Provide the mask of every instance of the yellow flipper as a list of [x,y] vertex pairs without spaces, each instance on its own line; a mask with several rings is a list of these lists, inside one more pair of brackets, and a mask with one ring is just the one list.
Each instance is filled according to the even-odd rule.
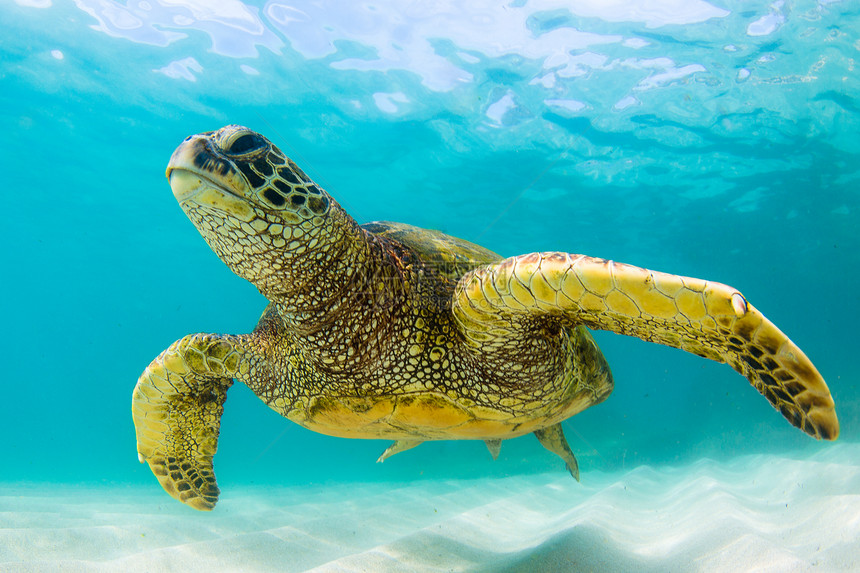
[[240,363],[240,354],[235,345],[237,338],[198,334],[187,336],[174,343],[151,363],[140,377],[133,393],[132,412],[136,431],[138,456],[141,462],[146,462],[165,490],[176,499],[198,510],[214,509],[219,493],[213,469],[213,457],[216,451],[222,413],[227,390],[232,384]]
[[840,432],[833,401],[826,383],[806,355],[735,289],[723,284],[657,272],[633,266],[580,255],[553,252],[527,254],[480,267],[465,275],[459,282],[454,295],[453,312],[468,342],[477,348],[509,335],[516,316],[555,316],[566,322],[637,337],[647,341],[672,346],[718,362],[726,362],[743,375],[794,425],[815,438],[835,439]]

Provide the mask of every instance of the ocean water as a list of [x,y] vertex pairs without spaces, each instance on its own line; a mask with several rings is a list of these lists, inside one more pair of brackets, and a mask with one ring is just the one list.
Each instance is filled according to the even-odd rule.
[[[680,570],[833,570],[860,567],[860,395],[856,353],[860,271],[860,8],[852,1],[546,0],[416,2],[380,1],[17,0],[0,4],[0,120],[2,127],[2,332],[5,372],[0,410],[0,571],[205,570],[459,571]],[[240,384],[229,391],[215,463],[223,500],[212,514],[200,514],[171,500],[136,455],[130,391],[147,363],[173,341],[190,332],[250,332],[266,303],[261,294],[220,263],[179,208],[163,175],[168,159],[185,136],[239,123],[267,135],[361,222],[392,220],[445,231],[507,255],[558,249],[731,284],[796,342],[820,369],[836,401],[842,434],[837,442],[817,442],[789,425],[745,380],[727,367],[675,350],[604,332],[594,334],[612,367],[617,387],[609,400],[563,423],[583,476],[579,485],[566,476],[562,462],[529,436],[507,441],[495,462],[480,441],[430,442],[376,465],[387,443],[322,437],[280,418]]]

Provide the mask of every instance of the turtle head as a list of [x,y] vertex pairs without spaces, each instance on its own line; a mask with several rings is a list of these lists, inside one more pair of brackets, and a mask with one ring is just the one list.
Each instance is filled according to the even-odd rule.
[[307,274],[324,262],[316,256],[331,251],[329,241],[336,241],[355,224],[336,202],[264,136],[241,126],[231,125],[216,131],[190,136],[173,152],[166,173],[175,197],[186,214],[216,254],[237,274],[253,283],[267,296],[278,294],[290,289],[290,283],[308,281]]

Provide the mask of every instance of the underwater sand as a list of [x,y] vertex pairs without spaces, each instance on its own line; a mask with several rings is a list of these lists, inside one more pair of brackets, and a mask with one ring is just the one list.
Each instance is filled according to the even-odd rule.
[[560,472],[496,479],[245,488],[222,484],[222,500],[213,513],[201,513],[185,508],[164,494],[153,480],[152,488],[3,485],[0,501],[0,571],[90,572],[113,571],[253,572],[270,571],[382,572],[504,571],[847,571],[860,569],[860,445],[838,444],[803,460],[764,454],[744,456],[722,464],[707,460],[679,467],[639,467],[624,473],[583,472],[581,485]]

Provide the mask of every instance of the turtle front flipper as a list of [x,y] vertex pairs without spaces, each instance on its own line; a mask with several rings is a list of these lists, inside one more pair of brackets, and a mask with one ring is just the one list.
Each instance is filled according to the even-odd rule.
[[214,509],[219,493],[213,469],[213,457],[216,452],[223,406],[227,392],[239,370],[243,355],[237,345],[238,337],[224,337],[208,334],[188,335],[177,341],[153,360],[140,377],[133,393],[132,411],[136,434],[139,461],[147,463],[165,490],[176,499],[198,510]]
[[678,348],[718,362],[726,362],[743,375],[794,425],[814,437],[832,440],[838,436],[839,428],[832,397],[824,380],[805,354],[736,290],[723,284],[663,273],[587,256],[553,252],[527,254],[480,267],[461,277],[454,294],[453,311],[468,344],[476,348],[501,346],[506,338],[522,336],[519,326],[544,316],[546,320],[610,331]]

